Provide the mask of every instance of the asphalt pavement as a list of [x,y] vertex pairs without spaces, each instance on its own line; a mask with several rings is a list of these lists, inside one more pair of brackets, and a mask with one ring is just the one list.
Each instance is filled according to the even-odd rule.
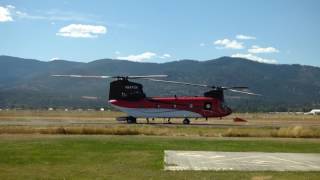
[[164,154],[164,158],[165,170],[204,170],[227,171],[320,171],[320,154],[300,153],[276,153],[254,152],[221,152],[199,151],[175,151],[167,150]]

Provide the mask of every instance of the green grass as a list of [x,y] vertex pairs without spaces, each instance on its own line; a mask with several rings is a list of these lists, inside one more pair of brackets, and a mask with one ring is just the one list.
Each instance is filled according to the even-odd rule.
[[163,150],[201,150],[224,151],[233,151],[288,152],[315,153],[320,153],[320,141],[316,140],[292,139],[279,139],[275,140],[267,139],[233,139],[205,138],[171,137],[135,136],[79,136],[67,135],[63,136],[41,135],[0,135],[0,179],[265,179],[269,178],[276,179],[319,179],[320,172],[233,172],[227,171],[223,172],[207,171],[196,172],[192,171],[171,172],[163,170]]

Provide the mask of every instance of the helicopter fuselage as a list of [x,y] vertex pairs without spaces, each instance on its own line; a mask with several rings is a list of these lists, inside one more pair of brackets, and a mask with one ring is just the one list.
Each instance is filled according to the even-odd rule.
[[204,96],[199,97],[195,96],[177,97],[178,96],[170,97],[146,97],[143,91],[143,87],[141,84],[133,82],[126,80],[118,80],[110,83],[109,102],[113,107],[128,114],[130,116],[137,118],[184,118],[217,117],[223,117],[232,113],[231,109],[226,106],[223,99],[223,92],[218,90],[219,91],[210,91],[205,93]]
[[120,100],[112,99],[108,102],[115,108],[126,113],[130,116],[142,118],[184,118],[217,117],[223,117],[232,113],[231,109],[227,107],[224,103],[217,99],[209,97],[148,97],[143,99],[135,101]]

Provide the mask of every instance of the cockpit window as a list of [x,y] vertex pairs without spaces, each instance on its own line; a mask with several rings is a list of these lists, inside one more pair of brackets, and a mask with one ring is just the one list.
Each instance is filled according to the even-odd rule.
[[225,102],[221,102],[220,105],[221,109],[225,110],[228,109],[228,108]]

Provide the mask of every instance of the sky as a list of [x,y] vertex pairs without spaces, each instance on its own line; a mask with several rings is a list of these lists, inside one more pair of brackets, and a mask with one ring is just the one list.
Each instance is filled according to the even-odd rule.
[[6,55],[47,61],[60,59],[83,62],[87,62],[99,59],[108,58],[141,62],[154,62],[159,63],[183,59],[206,60],[214,59],[223,56],[242,57],[259,62],[277,64],[302,64],[320,66],[319,54],[320,50],[320,0],[314,0],[214,0],[86,0],[0,0],[0,55]]

